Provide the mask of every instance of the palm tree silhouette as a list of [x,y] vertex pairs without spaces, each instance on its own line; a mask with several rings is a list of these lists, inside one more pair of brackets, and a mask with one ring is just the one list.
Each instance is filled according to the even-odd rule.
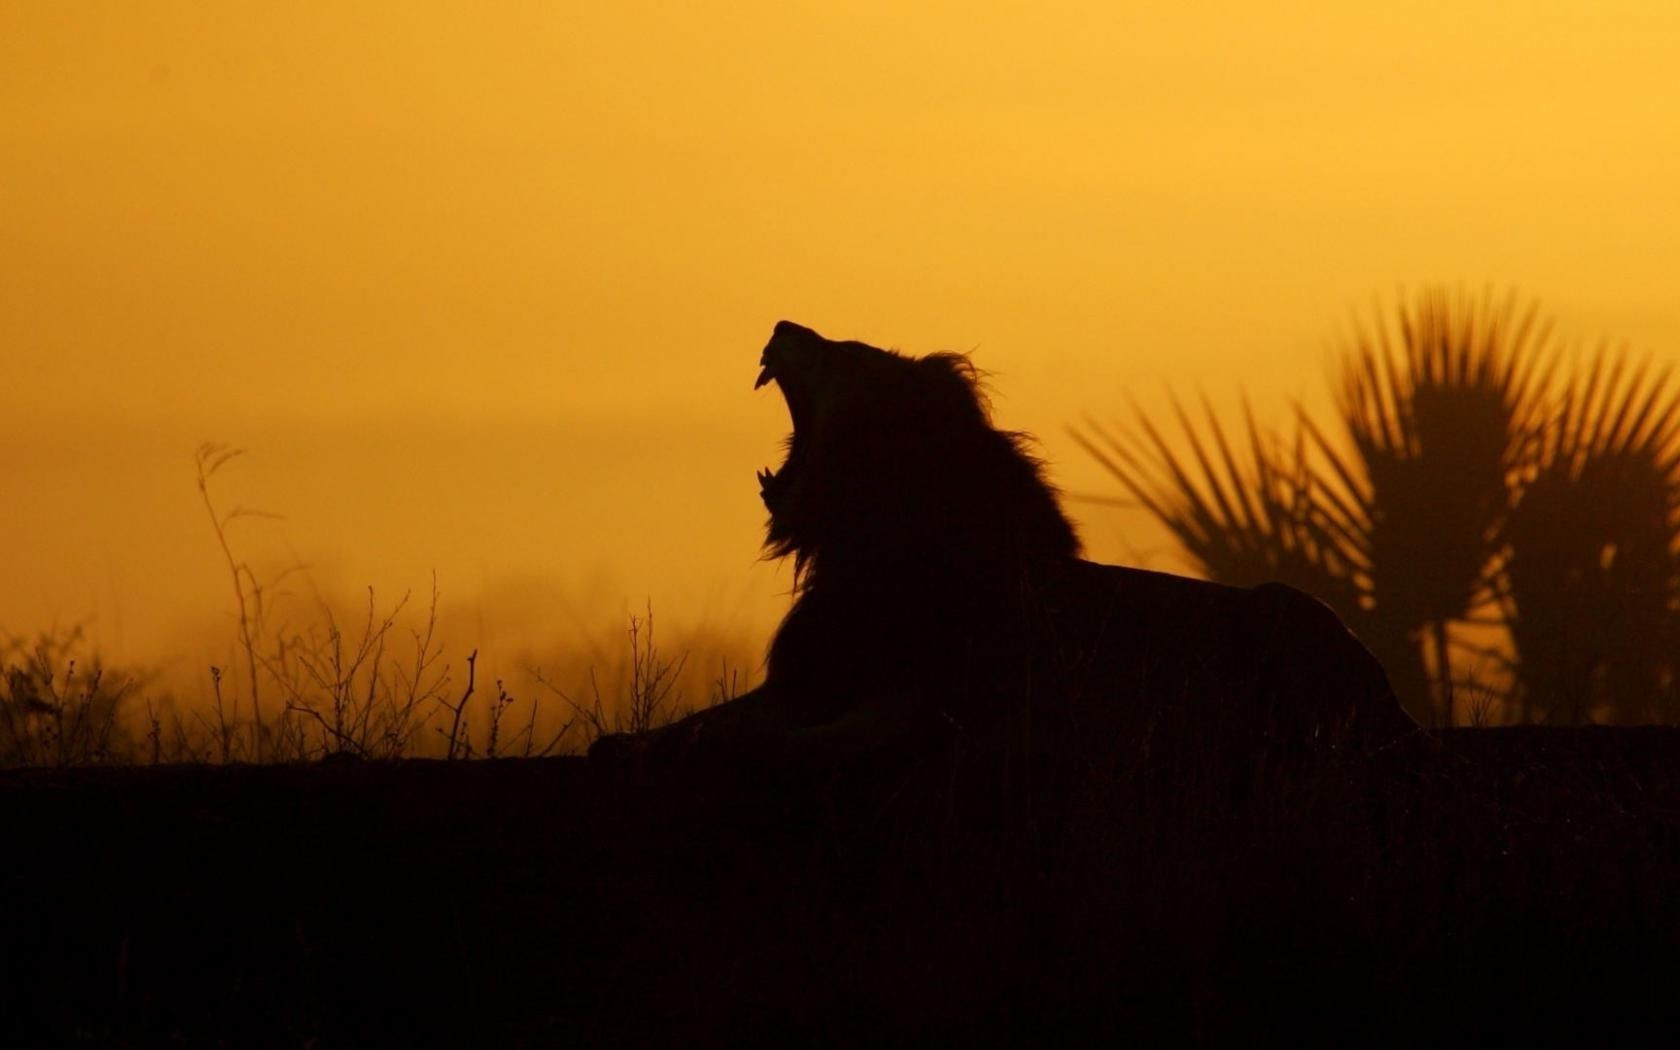
[[1577,721],[1611,708],[1620,718],[1659,719],[1670,709],[1676,605],[1680,603],[1680,457],[1674,451],[1679,408],[1662,375],[1602,352],[1556,395],[1559,354],[1535,305],[1428,289],[1397,311],[1391,324],[1360,326],[1337,368],[1335,406],[1340,433],[1330,434],[1298,407],[1289,440],[1261,431],[1245,403],[1246,455],[1239,459],[1210,408],[1200,428],[1175,400],[1172,406],[1190,453],[1175,453],[1159,429],[1134,403],[1137,429],[1087,422],[1072,435],[1170,532],[1203,575],[1240,586],[1277,578],[1330,603],[1383,660],[1404,703],[1438,725],[1457,721],[1454,697],[1466,676],[1454,671],[1454,650],[1491,655],[1452,638],[1452,624],[1490,624],[1508,631],[1511,650],[1491,653],[1515,670],[1511,697],[1522,717]]

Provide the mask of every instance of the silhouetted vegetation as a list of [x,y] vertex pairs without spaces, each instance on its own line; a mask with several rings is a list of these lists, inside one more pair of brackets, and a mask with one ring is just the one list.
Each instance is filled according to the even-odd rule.
[[436,578],[422,609],[408,593],[383,606],[369,587],[359,608],[332,600],[315,589],[306,565],[288,565],[264,574],[239,554],[233,530],[242,522],[280,517],[242,506],[224,510],[214,482],[243,451],[207,443],[197,451],[197,485],[233,589],[234,635],[227,659],[206,667],[207,699],[193,704],[159,688],[156,674],[107,667],[81,627],[46,631],[31,639],[0,637],[0,767],[116,764],[295,762],[328,758],[530,758],[582,750],[603,733],[647,731],[743,691],[741,645],[733,640],[679,631],[675,656],[656,643],[652,604],[629,619],[619,645],[568,647],[557,666],[520,665],[518,682],[481,669],[476,648],[465,656],[463,672],[446,658]]
[[531,758],[582,750],[603,733],[646,731],[693,712],[692,695],[711,705],[738,694],[742,675],[725,663],[706,691],[694,690],[696,675],[681,677],[687,655],[669,658],[654,644],[650,611],[630,618],[625,652],[604,666],[567,667],[567,678],[582,674],[589,690],[581,701],[540,668],[529,671],[530,699],[515,698],[502,678],[480,690],[477,651],[467,654],[465,680],[455,687],[436,637],[436,594],[422,626],[399,639],[396,628],[405,603],[381,614],[371,604],[361,622],[346,630],[330,607],[322,606],[315,619],[284,633],[253,629],[252,641],[266,644],[258,653],[259,682],[281,700],[275,715],[259,724],[221,665],[208,668],[212,700],[188,706],[171,694],[153,692],[154,675],[106,667],[79,627],[0,643],[0,768],[193,763],[296,762],[338,757],[384,760],[408,758]]
[[106,669],[96,656],[90,655],[80,629],[43,633],[31,641],[16,639],[0,641],[0,767],[39,765],[61,766],[103,763],[127,758],[132,752],[133,741],[121,719],[124,706],[145,683],[141,675]]
[[1680,602],[1680,456],[1675,439],[1680,410],[1668,371],[1605,348],[1571,362],[1534,306],[1430,290],[1388,320],[1357,330],[1335,376],[1337,434],[1298,408],[1288,435],[1263,429],[1246,413],[1241,456],[1211,409],[1199,424],[1178,404],[1173,407],[1189,453],[1177,452],[1150,416],[1134,407],[1136,429],[1089,422],[1073,436],[1171,533],[1201,573],[1242,586],[1277,578],[1325,599],[1377,653],[1413,712],[1437,725],[1470,721],[1467,698],[1499,693],[1508,719],[1557,723],[1674,721],[1678,606]]

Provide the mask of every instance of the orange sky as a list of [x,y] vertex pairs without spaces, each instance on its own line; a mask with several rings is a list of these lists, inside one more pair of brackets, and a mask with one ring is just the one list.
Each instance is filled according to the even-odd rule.
[[[204,627],[226,627],[227,584],[193,487],[192,448],[208,438],[251,450],[226,478],[226,499],[288,514],[285,524],[246,522],[237,538],[254,558],[309,560],[325,587],[425,588],[430,572],[491,631],[562,635],[597,606],[614,613],[651,597],[671,615],[762,635],[783,603],[786,577],[754,561],[762,521],[752,472],[776,459],[786,419],[778,398],[750,391],[758,350],[778,317],[905,350],[966,349],[997,376],[999,421],[1039,432],[1065,486],[1096,492],[1105,482],[1061,434],[1067,421],[1201,383],[1222,397],[1246,386],[1264,407],[1322,394],[1325,361],[1351,309],[1428,281],[1516,287],[1541,299],[1569,335],[1680,355],[1680,9],[1666,3],[1478,4],[831,4],[103,4],[61,0],[0,6],[0,479],[0,631],[82,620],[120,658],[197,662]],[[1094,554],[1171,562],[1138,520],[1078,507]]]

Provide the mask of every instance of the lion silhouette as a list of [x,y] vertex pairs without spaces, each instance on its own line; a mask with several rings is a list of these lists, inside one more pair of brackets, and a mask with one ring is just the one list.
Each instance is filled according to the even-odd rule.
[[795,600],[769,647],[765,683],[750,694],[639,738],[604,737],[590,753],[840,740],[885,734],[978,733],[1026,724],[1054,747],[1089,747],[1120,736],[1216,742],[1228,752],[1278,757],[1377,746],[1413,730],[1376,659],[1321,601],[1278,583],[1243,589],[1155,572],[1090,563],[1024,435],[995,428],[976,368],[961,354],[907,356],[860,342],[828,340],[809,328],[783,320],[763,350],[755,389],[775,382],[793,421],[782,466],[758,472],[770,556],[794,558]]

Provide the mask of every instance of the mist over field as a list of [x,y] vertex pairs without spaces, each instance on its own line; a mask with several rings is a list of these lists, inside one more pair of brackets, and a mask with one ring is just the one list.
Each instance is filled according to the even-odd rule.
[[[210,490],[222,514],[244,508],[277,516],[238,516],[226,530],[235,555],[272,586],[273,622],[303,627],[329,607],[357,623],[370,587],[381,614],[409,594],[404,627],[423,625],[435,578],[444,645],[457,668],[471,649],[483,650],[483,667],[514,680],[528,667],[598,663],[604,675],[619,659],[625,619],[651,604],[669,643],[700,638],[709,658],[720,648],[745,675],[754,672],[789,585],[787,574],[758,557],[760,523],[749,465],[736,471],[740,501],[715,500],[709,488],[723,458],[755,463],[752,443],[725,431],[696,448],[692,438],[707,427],[675,428],[659,421],[578,428],[524,421],[470,424],[424,416],[334,424],[311,421],[244,424],[248,450],[213,477]],[[163,686],[190,701],[208,695],[208,665],[228,663],[236,640],[237,607],[229,571],[195,482],[193,451],[200,439],[181,427],[134,422],[60,440],[14,470],[15,487],[37,493],[22,524],[34,534],[29,547],[6,550],[8,589],[0,622],[11,635],[79,625],[108,662],[161,670]],[[705,547],[671,542],[689,528],[720,540]],[[630,471],[614,461],[646,445]]]

